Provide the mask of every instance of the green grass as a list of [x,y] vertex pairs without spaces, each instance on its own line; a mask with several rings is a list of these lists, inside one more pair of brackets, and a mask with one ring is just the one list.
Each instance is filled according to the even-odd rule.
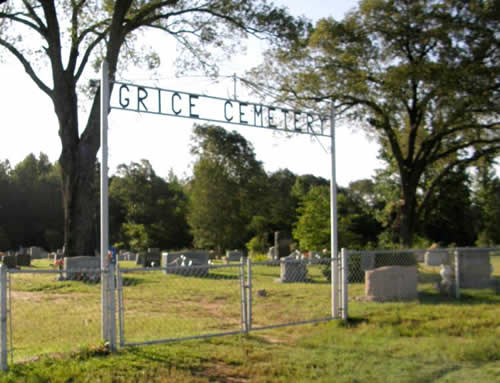
[[[154,346],[121,349],[117,354],[109,355],[105,347],[99,345],[100,286],[76,282],[53,282],[54,276],[16,275],[12,276],[13,302],[19,301],[17,314],[13,305],[15,361],[8,372],[0,375],[1,382],[256,382],[500,382],[500,296],[492,290],[463,290],[461,300],[439,297],[432,288],[435,269],[422,269],[419,302],[375,303],[353,300],[349,302],[350,320],[251,332],[248,336],[232,336]],[[124,288],[125,314],[125,333],[127,341],[152,340],[168,336],[182,336],[239,329],[239,281],[236,277],[238,269],[234,267],[211,272],[211,278],[186,277],[155,272],[127,274]],[[329,286],[324,281],[319,267],[310,271],[311,283],[284,284],[274,282],[280,276],[278,267],[254,266],[254,326],[269,325],[290,321],[324,317],[329,314]],[[361,284],[351,284],[349,296],[361,296],[363,292]],[[492,257],[496,278],[500,278],[500,257]],[[27,362],[22,360],[40,354],[48,354],[35,361]],[[257,290],[266,290],[265,296],[258,295]],[[89,322],[82,322],[82,312]],[[90,328],[92,336],[85,335]]]

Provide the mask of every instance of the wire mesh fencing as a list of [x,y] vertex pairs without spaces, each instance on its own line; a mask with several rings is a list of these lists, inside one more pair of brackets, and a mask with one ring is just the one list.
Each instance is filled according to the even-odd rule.
[[485,294],[498,293],[500,276],[500,253],[498,248],[485,249],[479,248],[442,248],[444,249],[412,250],[387,250],[361,251],[345,250],[347,261],[347,277],[349,300],[349,314],[355,316],[362,316],[376,307],[372,303],[383,302],[404,302],[413,301],[433,303],[445,302],[451,299],[459,299],[462,294],[472,291],[483,290]]
[[289,258],[275,261],[248,263],[248,280],[250,288],[249,295],[249,314],[250,330],[256,330],[332,319],[332,292],[330,258],[310,259],[306,257],[298,258]]
[[500,294],[500,248],[459,248],[455,250],[455,273],[457,276],[457,295],[469,294],[474,290],[491,290],[496,294]]
[[242,332],[242,291],[243,269],[241,264],[231,265],[177,266],[158,268],[120,269],[118,277],[120,331],[120,344],[124,346],[167,342],[175,340],[232,334]]
[[[15,270],[4,265],[0,269],[0,350],[2,369],[8,368],[6,356],[11,355],[10,362],[21,362],[56,353],[71,353],[109,342],[110,349],[114,350],[118,338],[120,346],[131,346],[244,333],[255,330],[328,320],[338,317],[333,311],[334,290],[331,278],[333,274],[330,267],[333,262],[330,258],[311,258],[302,256],[267,262],[253,262],[241,259],[239,263],[194,265],[185,259],[180,262],[171,262],[163,267],[134,267],[124,268],[111,265],[107,269],[70,267],[68,260],[60,270],[52,269],[48,260]],[[100,264],[95,259],[87,260],[96,265]],[[334,279],[340,283],[340,271]],[[73,265],[83,261],[74,259]]]
[[8,342],[7,346],[10,352],[12,362],[18,362],[35,359],[43,355],[58,353],[70,353],[92,345],[99,345],[101,337],[101,292],[99,282],[101,273],[99,269],[73,269],[73,273],[66,273],[55,270],[38,270],[34,267],[20,270],[9,270],[7,277],[7,286]]

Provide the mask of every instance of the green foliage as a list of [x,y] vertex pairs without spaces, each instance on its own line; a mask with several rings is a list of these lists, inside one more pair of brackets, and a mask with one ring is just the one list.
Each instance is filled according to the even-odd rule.
[[110,201],[110,237],[112,242],[121,242],[131,249],[140,250],[155,247],[167,249],[178,249],[189,245],[191,240],[186,219],[188,201],[182,186],[175,176],[171,175],[168,182],[157,176],[148,160],[143,160],[139,163],[132,163],[128,165],[120,165],[116,176],[112,178],[109,191]]
[[[337,112],[366,130],[381,145],[381,156],[389,165],[397,183],[397,195],[386,203],[387,218],[392,216],[395,220],[386,224],[398,232],[398,242],[410,247],[419,223],[432,194],[448,173],[460,167],[468,167],[483,156],[496,155],[500,152],[498,78],[500,69],[498,55],[500,50],[498,8],[495,2],[431,1],[421,0],[409,2],[405,0],[377,1],[364,0],[340,22],[331,18],[319,20],[307,37],[295,44],[294,49],[275,50],[273,57],[253,73],[264,83],[274,81],[282,99],[294,101],[300,105],[325,100],[336,100]],[[438,171],[426,172],[431,167]]]
[[265,238],[261,236],[254,236],[246,243],[246,247],[248,250],[250,255],[255,255],[265,253],[269,247],[269,245]]
[[8,161],[0,162],[0,233],[1,241],[0,249],[6,250],[18,248],[20,246],[41,246],[48,250],[60,248],[62,244],[63,211],[61,201],[60,169],[57,165],[51,164],[46,155],[41,152],[38,158],[31,153],[11,170]]
[[[0,1],[0,49],[14,58],[40,90],[45,93],[52,103],[58,120],[58,131],[62,147],[60,160],[63,190],[65,252],[69,256],[94,253],[95,245],[96,212],[93,208],[96,193],[94,172],[99,144],[99,93],[84,84],[105,58],[109,68],[109,80],[114,81],[117,72],[130,66],[144,64],[149,71],[159,64],[159,56],[143,44],[147,39],[137,38],[147,29],[165,32],[165,36],[176,40],[180,49],[176,57],[179,71],[201,71],[213,75],[217,74],[217,64],[239,48],[242,38],[252,35],[273,40],[277,39],[296,40],[308,26],[305,21],[291,17],[286,8],[273,6],[264,0],[244,0],[240,1],[210,0],[201,2],[197,0],[177,1],[73,1],[33,3],[29,1],[11,2]],[[78,99],[82,93],[94,99],[88,113],[80,113],[79,105],[85,104]],[[88,121],[80,121],[84,114]]]
[[255,154],[251,145],[240,135],[236,132],[227,132],[223,128],[210,126],[196,126],[194,131],[192,152],[198,156],[193,171],[193,179],[190,185],[190,207],[188,215],[188,220],[194,239],[195,247],[216,249],[220,255],[225,249],[240,248],[249,240],[248,226],[254,216],[258,215],[262,208],[257,197],[261,194],[265,184],[265,173],[260,162],[255,159]]
[[498,202],[500,199],[500,179],[496,176],[492,161],[486,158],[483,163],[478,166],[476,200],[476,204],[479,210],[480,219],[479,217],[478,228],[479,234],[476,244],[479,246],[492,246],[500,244],[500,207]]
[[[319,251],[330,247],[330,191],[328,186],[312,186],[303,198],[298,210],[299,217],[293,235],[298,240],[300,249]],[[340,189],[337,198],[338,230],[339,249],[343,247],[357,249],[372,247],[380,230],[379,226],[363,199],[359,198],[348,189]]]
[[303,199],[302,203],[298,209],[299,216],[296,228],[293,232],[293,236],[299,241],[299,248],[314,251],[319,251],[330,246],[327,245],[330,241],[330,218],[329,189],[325,187],[312,187]]

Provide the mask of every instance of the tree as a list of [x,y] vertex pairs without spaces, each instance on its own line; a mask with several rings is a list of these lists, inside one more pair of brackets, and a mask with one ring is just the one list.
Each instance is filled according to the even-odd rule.
[[478,233],[477,245],[482,246],[494,246],[500,244],[500,205],[498,202],[500,199],[500,180],[496,174],[494,168],[495,162],[490,158],[486,157],[481,160],[477,167],[476,181],[475,204],[479,211]]
[[[399,225],[401,245],[411,246],[417,224],[434,191],[447,174],[457,168],[470,166],[481,157],[498,155],[500,148],[500,43],[499,2],[493,0],[449,1],[427,0],[362,0],[358,9],[352,11],[340,22],[330,19],[320,20],[305,39],[296,44],[294,49],[273,51],[275,60],[266,60],[265,67],[255,72],[257,78],[273,79],[282,98],[302,103],[310,101],[335,100],[337,114],[356,122],[376,137],[382,148],[382,158],[394,162],[399,178],[399,195],[396,201],[400,204]],[[427,169],[437,164],[440,170],[429,180],[423,177]]]
[[424,213],[421,225],[421,230],[426,238],[430,239],[433,243],[439,243],[445,247],[453,244],[457,246],[469,246],[473,245],[476,237],[476,218],[474,213],[470,178],[465,169],[459,169],[452,171],[447,174],[436,188],[430,200]]
[[187,197],[175,177],[171,176],[169,183],[156,175],[149,161],[143,160],[139,163],[135,163],[119,165],[117,175],[113,177],[110,186],[110,238],[115,243],[121,243],[125,246],[138,250],[143,250],[154,247],[169,249],[176,249],[188,246],[191,242],[186,219],[187,211]]
[[[329,247],[331,235],[330,212],[330,190],[328,186],[312,186],[302,199],[298,209],[298,220],[293,235],[298,241],[301,249],[319,251]],[[372,246],[380,230],[375,218],[366,208],[366,202],[359,198],[348,189],[340,188],[337,201],[338,211],[338,237],[340,247],[345,247],[357,249],[361,249]]]
[[254,216],[262,215],[259,196],[265,196],[265,185],[266,175],[260,162],[256,160],[252,145],[236,132],[227,132],[222,127],[206,126],[196,126],[194,130],[192,153],[198,156],[193,171],[193,177],[190,187],[190,205],[188,220],[194,239],[195,246],[215,249],[220,254],[226,249],[243,247],[249,237],[249,226]]
[[57,241],[62,235],[62,220],[63,216],[61,199],[60,176],[59,167],[51,164],[46,155],[41,152],[38,158],[31,153],[11,170],[8,161],[0,162],[0,228],[3,228],[3,236],[11,248],[16,248],[20,246],[41,246],[51,250],[62,246],[62,241]]
[[[94,254],[95,240],[93,235],[95,186],[94,174],[96,155],[100,145],[99,126],[99,92],[95,93],[86,122],[79,120],[79,95],[77,89],[85,81],[90,63],[97,64],[104,58],[108,63],[110,80],[114,80],[119,63],[125,56],[138,58],[138,53],[133,51],[134,42],[145,28],[159,29],[177,40],[190,55],[183,63],[208,69],[213,68],[212,50],[228,48],[227,41],[250,34],[266,38],[282,36],[293,39],[303,26],[302,22],[295,23],[285,10],[269,5],[263,0],[239,0],[235,1],[217,0],[155,0],[149,1],[129,0],[107,1],[85,0],[78,1],[26,0],[26,1],[0,1],[0,45],[19,62],[33,81],[52,101],[58,121],[62,150],[59,160],[62,172],[64,216],[64,242],[67,256]],[[147,61],[151,66],[158,62],[158,58],[153,53]],[[40,70],[48,66],[48,73]]]

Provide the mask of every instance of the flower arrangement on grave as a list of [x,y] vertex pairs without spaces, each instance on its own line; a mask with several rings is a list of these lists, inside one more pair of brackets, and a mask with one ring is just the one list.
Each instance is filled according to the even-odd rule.
[[59,268],[57,269],[62,270],[64,263],[64,259],[62,258],[60,258],[56,260],[53,265],[54,267],[55,268]]

